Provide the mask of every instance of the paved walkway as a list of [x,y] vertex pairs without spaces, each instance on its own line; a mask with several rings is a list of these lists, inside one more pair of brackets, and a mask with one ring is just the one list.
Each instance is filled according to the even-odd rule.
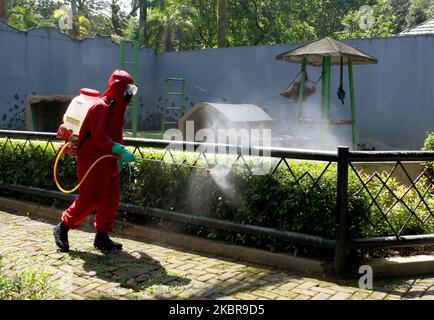
[[434,277],[419,279],[396,279],[384,281],[374,280],[374,291],[358,289],[357,279],[342,281],[327,280],[317,277],[240,262],[202,254],[188,252],[162,245],[139,242],[126,239],[114,239],[124,243],[125,251],[104,255],[92,248],[93,234],[81,231],[70,231],[70,240],[71,252],[67,254],[58,252],[52,240],[52,224],[33,220],[26,217],[0,211],[0,256],[2,256],[3,272],[10,275],[33,268],[49,273],[51,283],[57,287],[60,299],[227,299],[399,299],[434,299]]

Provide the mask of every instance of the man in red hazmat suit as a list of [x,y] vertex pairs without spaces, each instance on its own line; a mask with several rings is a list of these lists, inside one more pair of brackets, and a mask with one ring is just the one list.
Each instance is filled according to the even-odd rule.
[[83,220],[92,213],[95,213],[94,220],[94,226],[97,232],[93,243],[96,248],[103,251],[113,251],[122,249],[122,245],[111,240],[108,235],[112,230],[116,213],[119,207],[120,193],[120,180],[119,171],[125,162],[128,163],[136,160],[134,155],[123,146],[123,135],[124,113],[133,96],[137,91],[137,87],[133,85],[134,80],[131,75],[122,70],[115,70],[108,81],[108,88],[103,95],[102,99],[89,109],[78,136],[77,145],[77,176],[81,180],[92,164],[100,157],[109,154],[119,155],[119,160],[112,158],[105,158],[93,168],[79,190],[79,195],[71,206],[64,211],[60,222],[53,230],[56,245],[63,251],[69,251],[68,230],[78,228]]

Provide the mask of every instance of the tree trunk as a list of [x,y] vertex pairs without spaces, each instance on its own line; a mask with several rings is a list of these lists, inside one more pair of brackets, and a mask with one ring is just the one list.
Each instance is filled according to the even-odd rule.
[[119,36],[123,36],[121,28],[121,24],[120,20],[119,15],[120,8],[116,2],[116,0],[112,0],[111,7],[111,20],[115,34]]
[[6,12],[7,6],[7,0],[0,0],[0,19],[2,19],[7,20]]
[[227,47],[228,43],[227,42],[227,0],[218,0],[218,24],[217,22],[218,28],[218,47],[221,48]]
[[166,22],[164,27],[162,43],[162,52],[169,52],[173,51],[173,37],[171,21],[171,17],[167,14],[166,15]]
[[148,0],[139,0],[139,6],[140,10],[139,19],[139,41],[140,45],[146,45],[147,43],[147,16]]
[[77,14],[77,5],[76,0],[71,0],[71,6],[72,24],[72,28],[68,29],[68,32],[70,36],[74,38],[78,38],[79,36],[79,24]]

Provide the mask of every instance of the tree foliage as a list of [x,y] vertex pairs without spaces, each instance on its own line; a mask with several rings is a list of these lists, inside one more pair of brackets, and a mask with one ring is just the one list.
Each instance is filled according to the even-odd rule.
[[372,11],[368,12],[361,10],[357,11],[353,11],[346,15],[342,20],[345,27],[344,31],[340,33],[338,38],[344,39],[383,37],[392,36],[395,29],[397,29],[396,22],[396,18],[393,13],[393,8],[388,0],[379,0],[376,4],[371,7]]
[[432,0],[413,0],[410,4],[408,9],[408,13],[406,17],[406,27],[409,28],[416,25],[420,24],[428,19],[433,17],[433,13],[434,5]]
[[[206,49],[222,46],[265,45],[271,44],[304,42],[329,36],[340,39],[391,36],[431,18],[433,14],[434,5],[432,0],[245,0],[8,0],[8,22],[15,27],[22,30],[37,26],[52,26],[58,28],[59,10],[63,10],[74,1],[77,8],[76,18],[80,31],[78,37],[90,37],[96,34],[109,35],[116,41],[122,38],[129,40],[139,40],[142,45],[146,45],[162,51]],[[366,20],[366,11],[359,10],[363,6],[370,6],[372,15],[370,28],[361,28],[360,22]]]

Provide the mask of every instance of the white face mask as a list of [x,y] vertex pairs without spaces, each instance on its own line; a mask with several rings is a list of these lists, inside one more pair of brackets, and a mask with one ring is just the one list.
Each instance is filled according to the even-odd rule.
[[125,95],[132,95],[132,96],[136,95],[138,91],[138,87],[136,85],[132,84],[128,84],[126,89],[125,91]]

